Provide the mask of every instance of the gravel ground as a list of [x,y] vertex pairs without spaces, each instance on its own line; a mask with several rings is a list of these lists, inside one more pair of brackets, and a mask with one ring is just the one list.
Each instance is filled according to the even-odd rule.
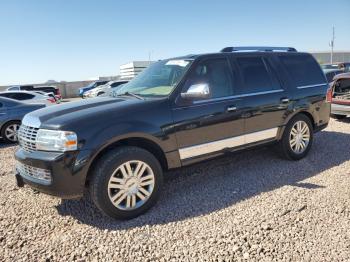
[[168,174],[163,193],[158,204],[146,214],[130,221],[115,221],[103,216],[94,208],[89,199],[65,201],[35,192],[27,187],[20,189],[15,187],[12,172],[14,163],[13,154],[15,147],[1,145],[0,153],[0,260],[9,261],[66,261],[70,260],[91,261],[109,260],[118,261],[204,261],[208,260],[229,261],[350,261],[350,120],[340,121],[332,120],[328,128],[316,135],[313,148],[307,158],[297,162],[287,161],[279,158],[271,148],[261,148],[235,154],[180,170],[173,171]]

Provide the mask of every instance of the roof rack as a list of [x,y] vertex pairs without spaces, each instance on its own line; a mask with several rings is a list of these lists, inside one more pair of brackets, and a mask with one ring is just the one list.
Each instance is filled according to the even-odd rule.
[[247,51],[256,51],[267,52],[278,51],[293,52],[297,52],[297,50],[295,48],[291,47],[277,47],[259,46],[244,46],[240,47],[226,47],[221,50],[221,52],[228,52]]

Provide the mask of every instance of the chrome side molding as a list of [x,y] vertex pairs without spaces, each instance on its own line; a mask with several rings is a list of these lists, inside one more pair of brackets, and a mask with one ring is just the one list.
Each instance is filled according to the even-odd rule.
[[299,86],[296,88],[301,89],[316,87],[325,86],[329,84],[327,83],[320,83],[322,84],[307,85],[303,86]]
[[265,140],[270,139],[276,138],[278,130],[277,126],[276,128],[273,128],[252,133],[234,137],[224,139],[197,145],[183,148],[179,149],[179,153],[181,160],[182,160],[207,154],[220,151],[226,148],[233,148],[247,144]]
[[193,104],[199,104],[208,102],[219,101],[234,99],[239,98],[248,97],[253,96],[270,94],[275,93],[284,92],[284,90],[282,89],[275,89],[277,90],[272,90],[259,92],[242,94],[230,96],[215,98],[208,99],[195,101],[194,100]]

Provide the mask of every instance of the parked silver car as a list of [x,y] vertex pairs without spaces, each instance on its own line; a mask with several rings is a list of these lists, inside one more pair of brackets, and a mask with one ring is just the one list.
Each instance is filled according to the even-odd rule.
[[49,105],[53,105],[57,103],[57,101],[55,97],[51,94],[42,93],[39,91],[6,91],[4,92],[0,92],[0,97],[4,97],[16,100],[27,103],[37,103]]
[[128,82],[129,81],[123,80],[118,80],[116,81],[110,81],[107,83],[103,85],[99,86],[84,93],[84,98],[90,98],[99,96],[107,94],[107,95],[115,88],[119,87],[124,84]]
[[32,104],[24,103],[11,99],[0,97],[0,132],[1,136],[5,142],[9,142],[12,143],[17,142],[17,132],[21,123],[21,121],[25,114],[36,110],[42,108],[46,106],[45,104]]

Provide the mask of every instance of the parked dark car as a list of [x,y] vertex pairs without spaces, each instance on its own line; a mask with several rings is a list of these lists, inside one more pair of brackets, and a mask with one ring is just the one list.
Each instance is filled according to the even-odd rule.
[[45,107],[45,104],[29,104],[20,102],[16,100],[0,97],[0,131],[2,139],[6,142],[12,143],[17,142],[17,132],[20,126],[22,118],[24,117],[24,115],[35,110]]
[[102,85],[106,84],[109,81],[97,81],[92,83],[87,86],[80,88],[79,89],[79,96],[83,98],[84,98],[84,96],[85,92],[86,92],[95,88]]
[[8,88],[7,87],[7,91],[32,91],[37,92],[39,91],[54,95],[54,97],[57,103],[61,102],[62,98],[59,88],[58,88],[55,86],[42,86],[24,85],[19,85],[15,86],[12,86]]
[[331,92],[330,92],[328,97],[328,101],[331,102],[331,111],[332,117],[336,118],[337,119],[341,119],[345,118],[350,115],[350,73],[344,73],[342,74],[336,75],[333,82],[331,86]]
[[324,69],[323,71],[326,77],[328,83],[331,83],[332,82],[334,77],[339,74],[342,74],[343,72],[342,70],[338,69]]
[[328,84],[320,66],[310,54],[297,52],[294,48],[260,47],[224,48],[220,53],[192,55],[159,61],[152,64],[135,78],[117,90],[117,97],[108,97],[65,104],[59,107],[43,109],[26,115],[19,131],[20,148],[15,153],[17,164],[17,180],[19,185],[27,184],[43,192],[64,198],[74,198],[83,196],[85,187],[89,188],[93,200],[98,208],[111,217],[124,219],[138,216],[154,205],[159,195],[163,179],[163,171],[188,165],[231,152],[264,144],[277,144],[282,155],[288,159],[299,160],[307,155],[313,142],[313,134],[329,125],[330,105],[326,100]]

